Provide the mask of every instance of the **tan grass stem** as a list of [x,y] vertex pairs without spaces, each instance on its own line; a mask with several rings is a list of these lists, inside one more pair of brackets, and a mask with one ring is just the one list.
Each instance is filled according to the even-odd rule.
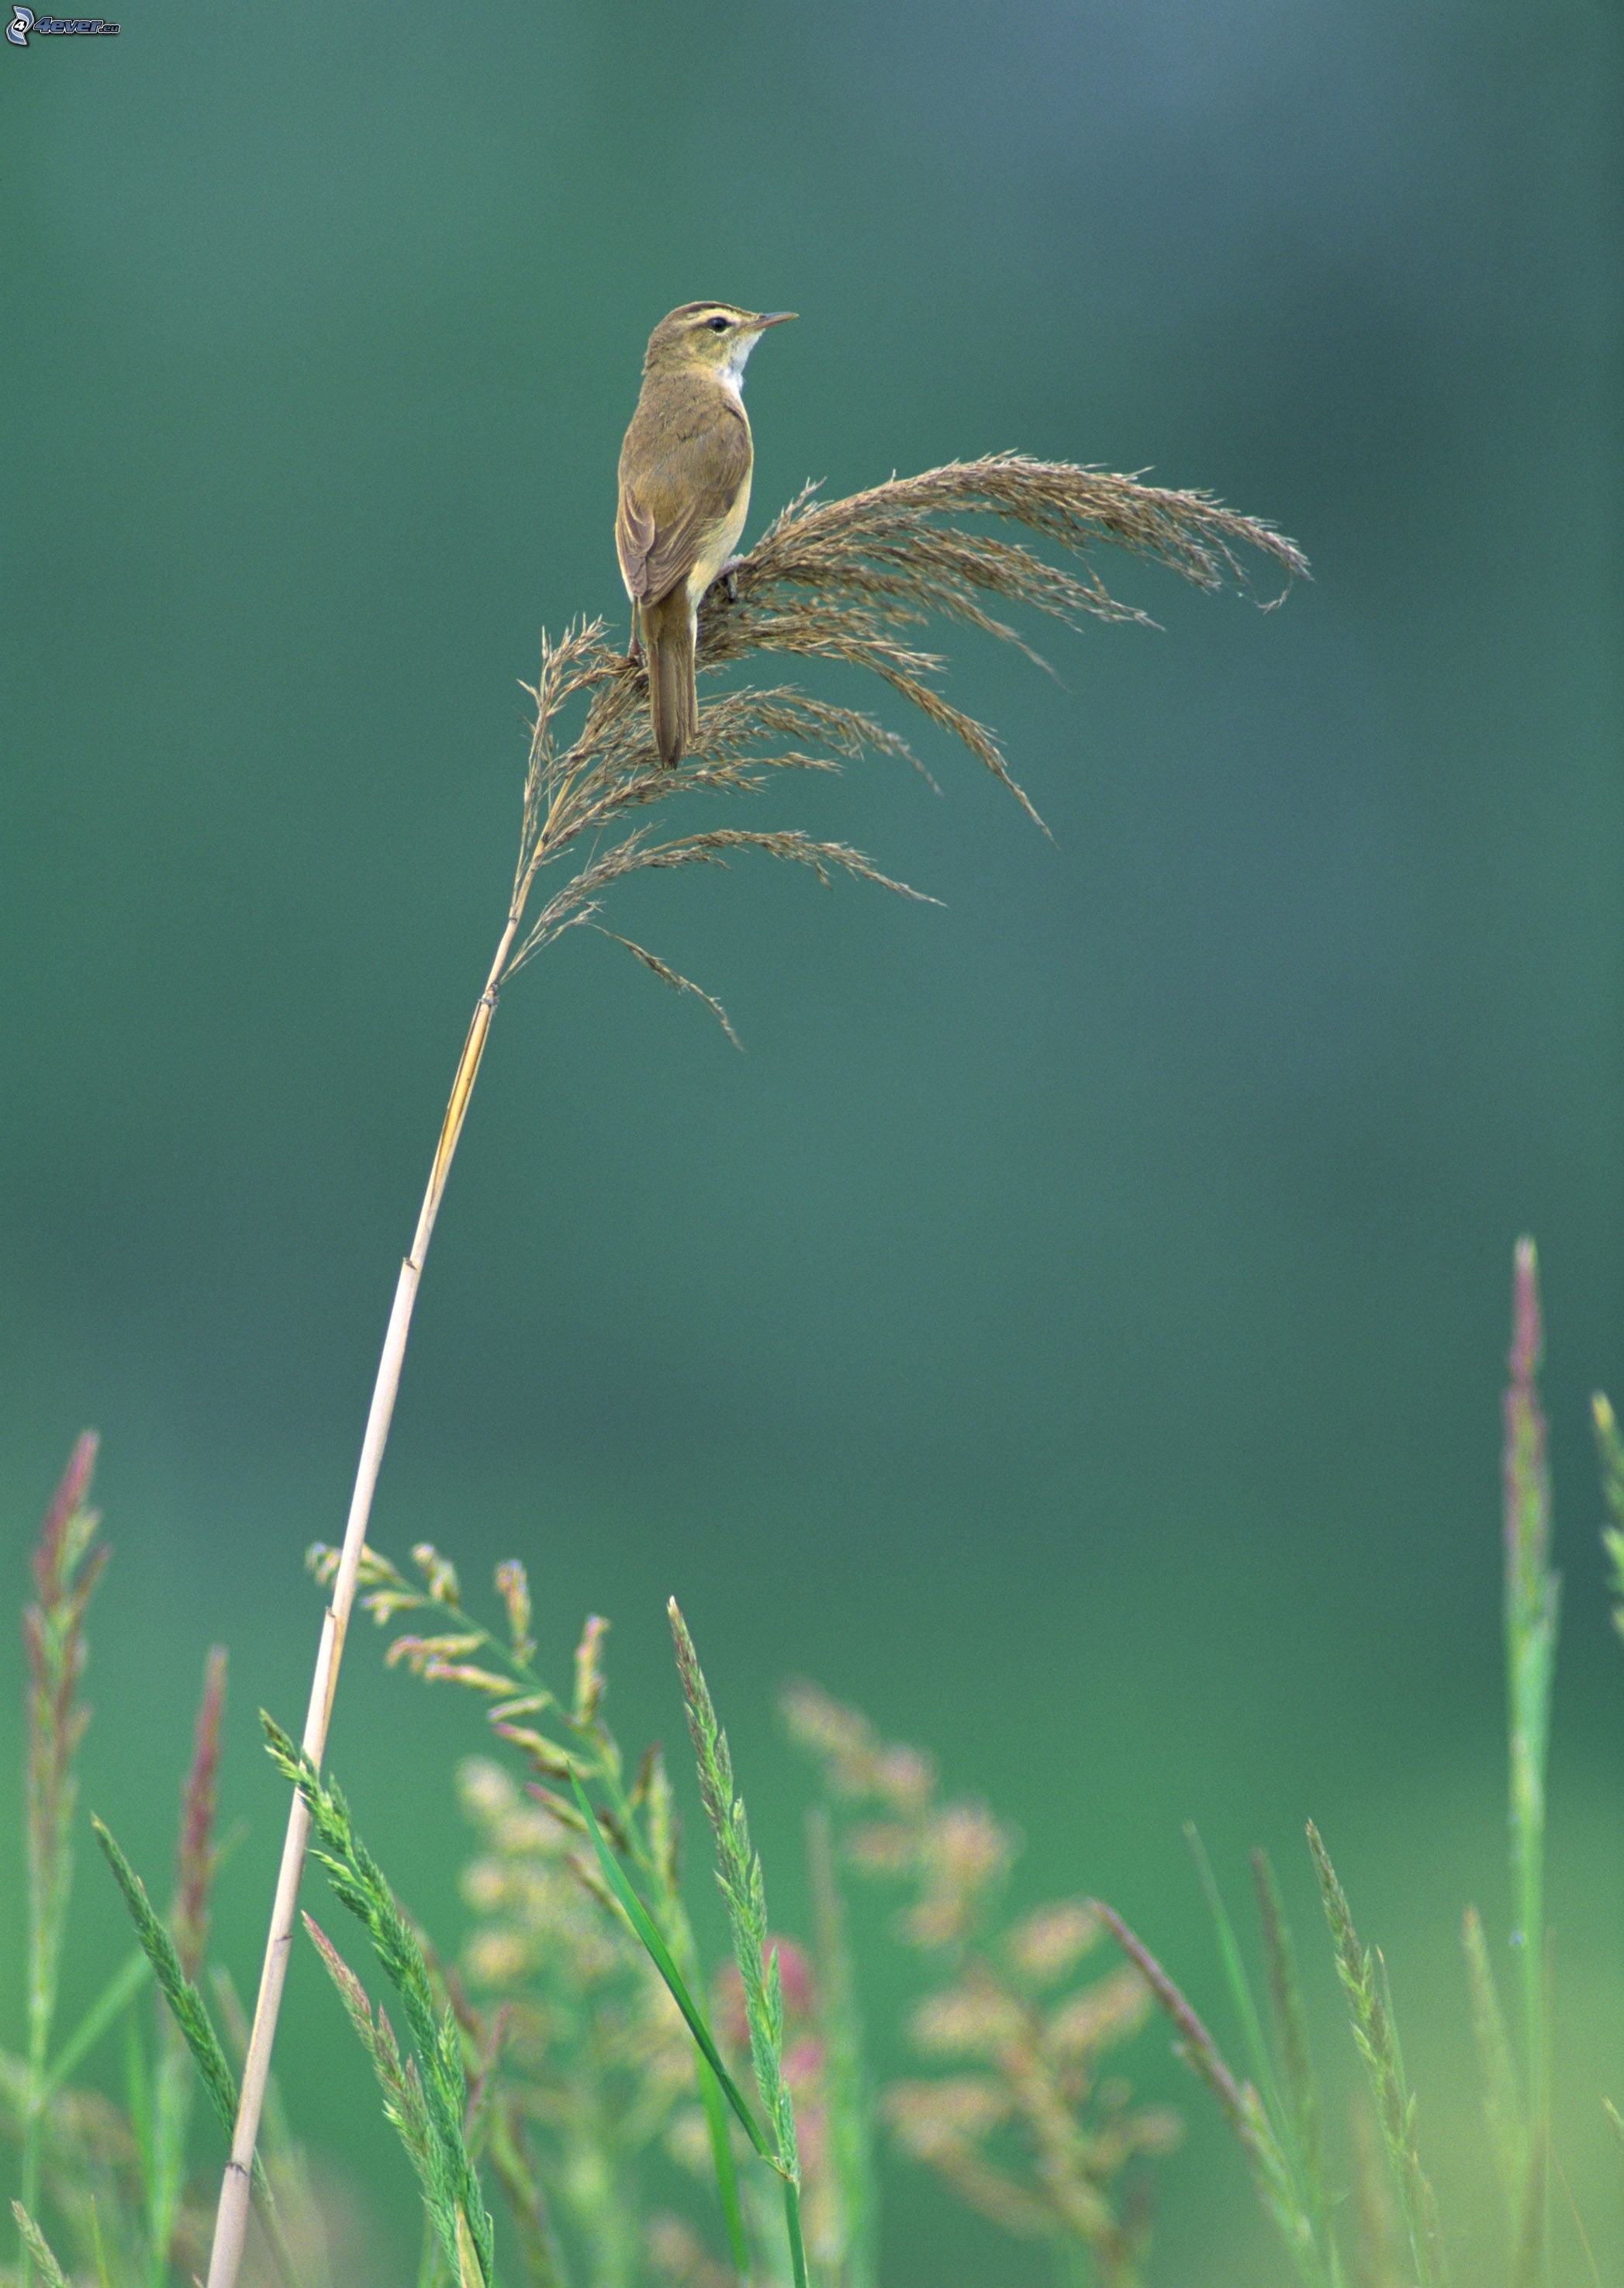
[[[371,1508],[395,1405],[422,1269],[484,1052],[500,982],[520,922],[518,910],[511,914],[459,1060],[409,1253],[402,1262],[375,1381],[337,1570],[324,1618],[302,1740],[305,1752],[319,1766],[324,1750]],[[296,1791],[290,1806],[230,2156],[222,2182],[207,2288],[234,2288],[246,2242],[252,2182],[252,2167],[297,1912],[297,1895],[311,1822],[305,1796]]]

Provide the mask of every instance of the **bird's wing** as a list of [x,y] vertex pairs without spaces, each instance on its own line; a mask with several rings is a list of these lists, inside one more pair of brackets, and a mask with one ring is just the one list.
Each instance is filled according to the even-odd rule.
[[648,566],[657,536],[656,520],[622,480],[620,489],[615,524],[615,544],[623,582],[634,603],[646,600]]
[[701,556],[704,540],[733,510],[751,467],[749,431],[741,410],[724,392],[713,386],[662,410],[658,433],[639,405],[622,453],[615,537],[622,579],[632,600],[641,605],[657,604],[685,580]]

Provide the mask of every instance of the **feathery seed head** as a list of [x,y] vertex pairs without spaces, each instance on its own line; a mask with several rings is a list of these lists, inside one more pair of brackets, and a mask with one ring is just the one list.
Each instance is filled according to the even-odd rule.
[[[1097,470],[1003,453],[939,468],[829,502],[806,488],[700,607],[698,663],[706,674],[765,652],[862,668],[967,751],[1037,819],[991,730],[940,694],[944,661],[917,640],[933,618],[970,626],[1035,654],[988,603],[1028,608],[1074,625],[1088,618],[1143,622],[1145,615],[1113,598],[1089,558],[1101,542],[1155,558],[1203,588],[1244,579],[1243,552],[1260,552],[1291,577],[1307,576],[1301,552],[1268,525],[1231,512],[1204,494],[1155,488]],[[657,840],[638,814],[681,794],[755,794],[784,771],[828,771],[866,754],[900,759],[923,770],[907,741],[865,711],[785,687],[735,687],[705,702],[701,735],[680,769],[664,769],[651,741],[644,668],[611,646],[603,622],[582,622],[543,645],[527,774],[511,910],[515,934],[504,979],[571,928],[593,927],[620,943],[665,983],[701,998],[725,1021],[718,1004],[657,956],[602,924],[605,894],[633,874],[760,854],[808,868],[826,882],[841,874],[917,896],[852,847],[791,831],[710,830]],[[983,523],[1000,519],[1082,560],[1071,571]],[[533,913],[530,901],[545,871],[579,846],[590,853]],[[672,314],[686,327],[723,314],[725,306],[703,304]],[[577,705],[584,711],[572,730],[564,719]]]

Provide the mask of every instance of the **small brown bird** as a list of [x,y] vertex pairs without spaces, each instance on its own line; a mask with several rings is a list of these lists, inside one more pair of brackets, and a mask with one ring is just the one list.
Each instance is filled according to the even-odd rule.
[[699,733],[695,664],[698,606],[708,587],[727,568],[749,512],[754,446],[741,393],[745,363],[764,330],[794,318],[796,313],[756,314],[717,302],[696,302],[674,309],[655,329],[646,347],[641,394],[621,449],[615,539],[622,576],[633,607],[633,654],[640,647],[647,675],[654,738],[663,764],[675,766]]

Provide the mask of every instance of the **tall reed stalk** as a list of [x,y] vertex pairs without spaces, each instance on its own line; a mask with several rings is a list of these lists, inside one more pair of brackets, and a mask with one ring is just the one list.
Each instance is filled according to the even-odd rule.
[[1505,1634],[1512,1873],[1519,1960],[1526,2092],[1521,2235],[1537,2278],[1546,2276],[1549,2111],[1549,1992],[1544,1910],[1546,1793],[1551,1702],[1559,1613],[1559,1581],[1549,1563],[1551,1507],[1547,1428],[1536,1384],[1543,1339],[1534,1243],[1525,1236],[1517,1244],[1514,1265],[1513,1328],[1504,1410]]
[[[726,1025],[721,1005],[657,956],[598,923],[605,892],[629,874],[693,863],[719,864],[747,850],[807,867],[826,882],[844,873],[915,897],[855,849],[792,830],[711,828],[657,842],[633,816],[680,792],[755,793],[779,770],[829,770],[867,753],[914,759],[906,742],[863,711],[785,687],[732,689],[709,703],[691,759],[679,772],[661,769],[648,731],[646,678],[593,622],[543,645],[515,874],[504,926],[456,1072],[412,1243],[399,1273],[313,1673],[301,1745],[313,1773],[323,1760],[345,1638],[424,1266],[503,984],[569,928],[592,926],[624,947],[665,983],[703,998]],[[939,615],[1027,647],[983,606],[984,596],[1026,605],[1062,621],[1142,619],[1112,596],[1090,566],[1073,574],[1009,539],[943,520],[966,514],[1007,519],[1081,556],[1101,539],[1161,560],[1200,586],[1240,574],[1237,550],[1254,547],[1293,576],[1307,571],[1300,552],[1267,525],[1228,511],[1203,494],[1151,488],[1128,477],[1005,454],[939,468],[825,504],[809,489],[789,505],[701,611],[700,665],[715,669],[763,650],[861,666],[955,738],[1032,810],[989,730],[944,699],[932,680],[944,663],[915,645],[915,632]],[[297,1790],[290,1806],[232,2145],[219,2198],[207,2288],[234,2288],[246,2240],[253,2162],[312,1818],[306,1793]],[[584,842],[581,864],[536,911],[531,909],[544,869]],[[558,719],[577,700],[585,709],[574,738],[559,746]]]
[[[458,1065],[410,1250],[402,1262],[373,1389],[338,1569],[323,1622],[301,1744],[313,1768],[322,1761],[368,1518],[389,1434],[422,1270],[481,1059],[499,982],[520,918],[511,914]],[[263,2110],[311,1821],[308,1799],[296,1789],[290,1806],[229,2158],[221,2189],[207,2288],[234,2288],[245,2246],[260,2115]]]

